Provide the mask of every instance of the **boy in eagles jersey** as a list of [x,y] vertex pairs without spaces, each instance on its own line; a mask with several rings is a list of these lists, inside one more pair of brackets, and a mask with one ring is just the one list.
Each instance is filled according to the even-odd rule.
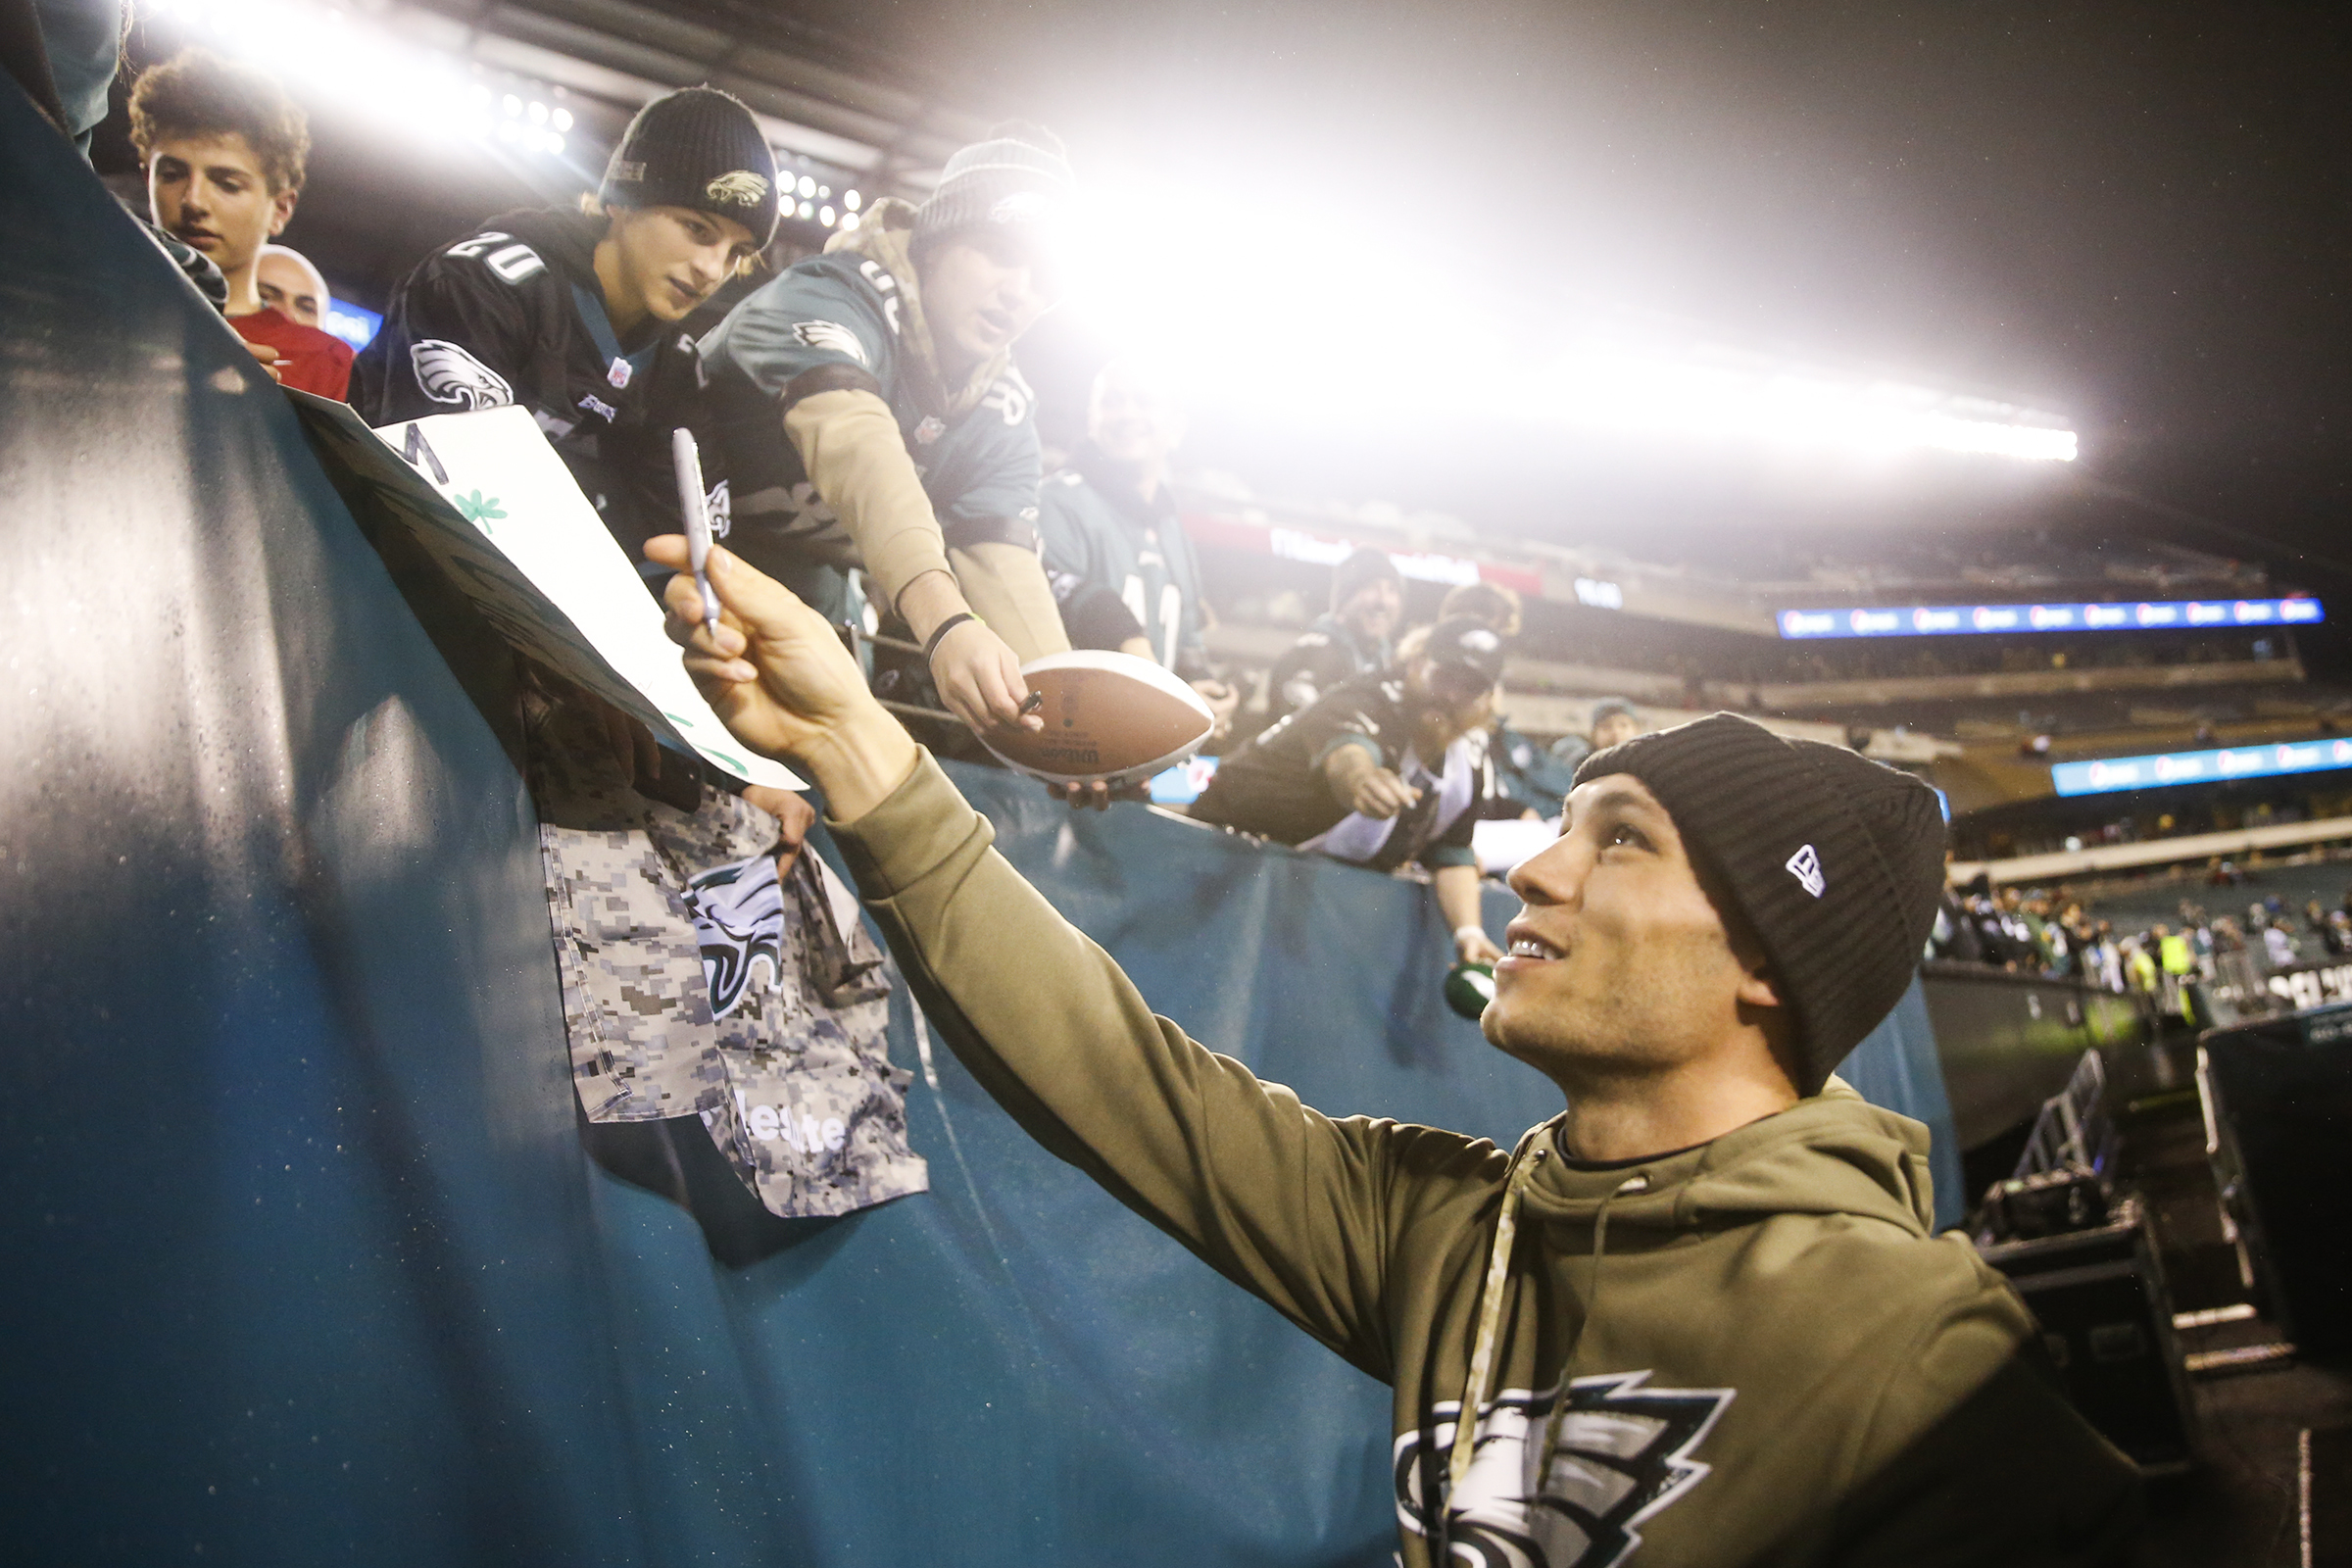
[[[653,99],[633,118],[609,163],[592,211],[530,210],[506,213],[426,260],[400,286],[361,366],[368,373],[360,408],[373,425],[512,405],[524,406],[632,561],[647,537],[679,527],[671,431],[703,424],[700,354],[680,323],[770,243],[779,213],[774,158],[752,112],[727,93],[697,86]],[[712,866],[681,862],[678,844],[780,845],[779,877],[786,874],[814,810],[798,794],[758,786],[724,789],[619,713],[572,692],[533,693],[528,778],[537,813],[584,1109],[593,1120],[641,1116],[624,1099],[616,1111],[587,1095],[617,1049],[659,1111],[712,1110],[719,1077],[702,1068],[715,1030],[684,900],[684,880]],[[713,526],[725,526],[728,486],[714,442],[702,440]],[[610,911],[626,906],[633,916],[616,926]]]
[[[633,119],[608,166],[593,211],[532,210],[506,213],[423,262],[401,285],[361,364],[360,411],[375,425],[512,404],[525,406],[632,561],[647,537],[679,527],[670,445],[673,428],[700,424],[698,351],[678,323],[753,262],[772,237],[778,213],[773,157],[751,111],[726,93],[698,86],[654,99]],[[724,524],[727,487],[714,454],[705,456],[715,526]]]
[[746,298],[703,343],[734,491],[732,550],[788,580],[808,585],[827,567],[861,566],[878,607],[903,620],[920,644],[943,702],[973,727],[1022,722],[1023,662],[1069,647],[1037,555],[1040,459],[1031,393],[1011,361],[1012,345],[1059,297],[1060,240],[1073,180],[1058,139],[1038,127],[1010,122],[949,160],[935,193],[918,209],[891,199],[868,206],[857,226]]
[[[1554,842],[1511,874],[1522,902],[1482,1025],[1489,1042],[1551,1079],[1566,1104],[1505,1151],[1488,1140],[1368,1116],[1326,1117],[1155,1015],[1116,965],[992,851],[990,826],[874,699],[829,625],[749,565],[721,552],[710,575],[726,616],[710,631],[691,576],[668,583],[669,630],[712,707],[744,743],[807,768],[822,788],[838,842],[930,1020],[991,1095],[1045,1146],[1393,1393],[1389,1448],[1402,1568],[1887,1568],[2125,1563],[2137,1526],[2137,1472],[2071,1408],[2047,1370],[2034,1319],[1962,1235],[1933,1236],[1927,1128],[1866,1102],[1833,1073],[1909,985],[1941,892],[1943,826],[1927,785],[1836,746],[1784,739],[1728,712],[1637,739],[1585,760]],[[674,570],[686,564],[683,539],[651,547]]]

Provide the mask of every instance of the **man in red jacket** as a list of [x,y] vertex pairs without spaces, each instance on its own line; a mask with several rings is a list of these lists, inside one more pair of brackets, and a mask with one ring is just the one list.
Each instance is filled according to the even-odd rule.
[[192,48],[141,75],[130,99],[132,139],[146,167],[152,214],[155,223],[216,263],[227,283],[225,313],[231,325],[283,384],[340,401],[347,393],[353,350],[320,329],[294,321],[265,304],[257,289],[256,270],[264,247],[290,220],[303,184],[309,141],[306,117],[271,76],[258,70]]

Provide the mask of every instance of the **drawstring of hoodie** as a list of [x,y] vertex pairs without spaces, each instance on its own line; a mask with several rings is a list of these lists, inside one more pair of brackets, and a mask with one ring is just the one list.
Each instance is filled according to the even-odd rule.
[[1560,1381],[1551,1411],[1545,1423],[1536,1474],[1538,1490],[1547,1476],[1570,1401],[1568,1370],[1587,1329],[1597,1316],[1600,1300],[1606,1246],[1606,1228],[1611,1205],[1620,1198],[1648,1191],[1649,1179],[1645,1173],[1636,1173],[1618,1185],[1602,1201],[1595,1215],[1593,1255],[1584,1311],[1562,1358]]
[[1486,1396],[1520,1207],[1525,1187],[1548,1152],[1539,1147],[1525,1163],[1514,1151],[1479,1301],[1478,1324],[1449,1457],[1445,1515],[1447,1522],[1472,1459],[1478,1415]]
[[[1448,1459],[1448,1475],[1439,1550],[1444,1556],[1461,1490],[1473,1458],[1479,1415],[1488,1396],[1523,1192],[1549,1151],[1540,1147],[1523,1162],[1514,1152],[1480,1297],[1476,1335]],[[1619,1198],[1646,1192],[1650,1182],[1646,1174],[1638,1173],[1621,1182],[1602,1201],[1595,1215],[1594,1252],[1586,1307],[1561,1361],[1561,1385],[1545,1427],[1537,1477],[1546,1475],[1567,1407],[1568,1370],[1586,1329],[1597,1312],[1609,1208]]]

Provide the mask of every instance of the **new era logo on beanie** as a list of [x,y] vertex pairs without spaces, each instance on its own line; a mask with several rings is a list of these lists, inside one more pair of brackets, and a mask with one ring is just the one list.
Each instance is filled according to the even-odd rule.
[[627,207],[681,207],[740,221],[762,249],[772,239],[778,216],[777,180],[772,152],[750,110],[729,94],[705,86],[681,89],[651,101],[634,117],[610,161],[598,194],[601,202]]
[[1833,745],[1783,738],[1739,715],[1718,713],[1595,753],[1578,767],[1576,783],[1618,772],[1638,777],[1665,808],[1690,851],[1715,873],[1763,945],[1777,991],[1794,1016],[1804,1095],[1816,1094],[1839,1061],[1893,1008],[1915,972],[1940,897],[1945,833],[1936,793],[1920,780]]

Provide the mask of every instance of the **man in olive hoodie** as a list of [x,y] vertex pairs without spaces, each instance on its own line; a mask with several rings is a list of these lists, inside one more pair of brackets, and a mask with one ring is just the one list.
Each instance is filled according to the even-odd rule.
[[[1406,1565],[1865,1565],[2102,1563],[2126,1560],[2137,1516],[2136,1472],[2071,1410],[2031,1359],[2034,1326],[2019,1299],[1959,1236],[1932,1237],[1926,1129],[1862,1102],[1830,1071],[1901,994],[1936,904],[1942,833],[1932,793],[1895,771],[1721,714],[1596,753],[1581,766],[1558,842],[1513,873],[1524,902],[1484,1025],[1491,1041],[1552,1076],[1569,1105],[1506,1152],[1484,1140],[1372,1118],[1328,1119],[1154,1016],[1121,972],[990,850],[990,828],[872,699],[822,619],[731,556],[711,565],[726,618],[708,632],[691,578],[671,579],[669,624],[699,684],[741,740],[808,769],[824,790],[839,841],[924,1006],[980,1083],[1042,1143],[1358,1367],[1391,1384],[1399,1561]],[[685,546],[669,538],[648,552],[675,570]]]

